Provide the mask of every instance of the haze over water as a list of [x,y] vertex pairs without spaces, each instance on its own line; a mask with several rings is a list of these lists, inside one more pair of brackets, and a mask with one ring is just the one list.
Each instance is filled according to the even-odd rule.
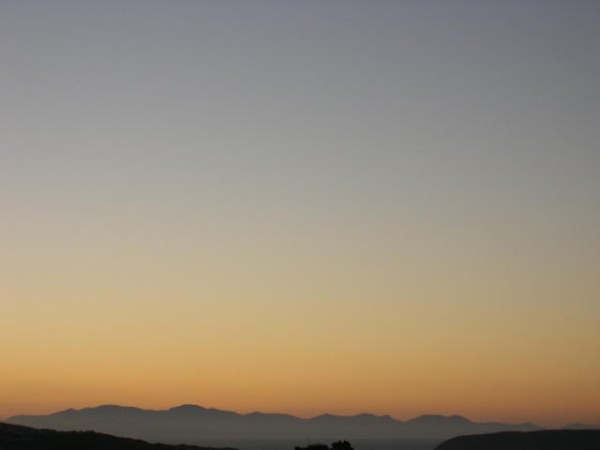
[[600,147],[600,4],[596,1],[428,1],[206,1],[108,0],[103,2],[6,0],[0,3],[0,207],[3,212],[0,227],[0,354],[0,417],[111,403],[157,409],[189,402],[243,412],[259,410],[310,416],[325,412],[389,414],[401,420],[428,413],[465,415],[476,421],[533,422],[552,427],[574,422],[600,423]]

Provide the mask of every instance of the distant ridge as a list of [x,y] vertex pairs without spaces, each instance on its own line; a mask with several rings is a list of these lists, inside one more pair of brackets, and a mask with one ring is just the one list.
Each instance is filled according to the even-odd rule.
[[255,412],[246,414],[187,404],[164,410],[150,410],[114,405],[105,405],[77,410],[71,409],[44,416],[16,416],[6,419],[9,423],[61,430],[91,430],[120,436],[133,437],[152,441],[201,443],[219,441],[251,439],[326,439],[330,440],[345,439],[430,439],[441,440],[460,435],[477,434],[511,430],[520,431],[536,430],[541,428],[533,424],[478,423],[461,416],[425,415],[403,422],[386,415],[380,416],[366,413],[347,416],[324,414],[311,418],[305,419],[285,414]]

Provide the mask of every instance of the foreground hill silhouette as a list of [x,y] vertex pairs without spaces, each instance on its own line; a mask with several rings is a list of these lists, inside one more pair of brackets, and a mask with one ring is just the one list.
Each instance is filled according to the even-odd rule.
[[[153,444],[140,440],[119,437],[88,431],[72,432],[41,429],[41,430],[23,426],[0,423],[0,450],[7,450],[135,450],[210,450],[204,447],[184,445]],[[220,449],[224,450],[235,450],[233,449]]]
[[191,405],[185,405],[165,410],[146,410],[138,408],[107,405],[79,410],[71,409],[45,416],[17,416],[10,418],[7,422],[42,428],[65,430],[89,430],[123,436],[145,439],[150,441],[200,443],[249,439],[304,439],[308,438],[332,441],[338,439],[429,439],[441,441],[455,436],[513,430],[528,431],[540,428],[532,424],[477,423],[460,416],[446,416],[430,415],[418,417],[404,422],[398,421],[389,416],[377,416],[370,414],[362,414],[351,416],[321,415],[308,420],[284,414],[269,414],[259,413],[243,414]]
[[504,432],[480,435],[462,436],[450,439],[437,446],[435,450],[600,450],[600,430],[544,430],[531,432]]

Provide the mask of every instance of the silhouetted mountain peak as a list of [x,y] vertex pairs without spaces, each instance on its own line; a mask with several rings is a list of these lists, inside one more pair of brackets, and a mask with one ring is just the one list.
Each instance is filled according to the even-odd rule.
[[311,420],[328,420],[337,418],[338,416],[333,415],[328,413],[324,413],[324,414],[319,415],[312,418]]
[[422,415],[415,418],[411,419],[406,422],[407,424],[416,423],[431,425],[435,424],[436,425],[446,424],[450,425],[457,425],[464,424],[466,425],[474,423],[468,419],[462,416],[458,415],[447,416],[441,415]]
[[270,418],[277,419],[296,419],[296,417],[288,414],[278,413],[265,413],[258,411],[254,411],[256,412],[249,413],[244,416],[248,418],[262,419],[266,419]]
[[87,412],[93,412],[91,411],[100,412],[108,412],[131,411],[131,412],[138,411],[145,411],[140,408],[131,406],[126,406],[111,404],[105,404],[99,406],[83,408],[78,411]]
[[[180,417],[201,417],[207,419],[217,419],[237,417],[241,417],[241,415],[232,411],[221,410],[213,408],[206,408],[198,405],[190,404],[182,404],[184,405],[176,406],[164,412],[170,415]],[[161,414],[161,411],[157,412]]]
[[88,415],[92,416],[94,415],[112,416],[129,415],[127,414],[143,413],[147,411],[136,407],[116,405],[111,404],[101,405],[94,407],[83,408],[78,410],[70,410],[70,415],[76,414],[81,415]]

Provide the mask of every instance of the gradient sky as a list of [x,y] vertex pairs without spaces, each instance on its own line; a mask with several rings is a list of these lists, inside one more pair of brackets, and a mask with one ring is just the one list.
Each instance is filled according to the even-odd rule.
[[600,8],[598,0],[313,1],[0,0],[0,301],[0,417],[109,403],[161,408],[187,402],[240,411],[278,411],[307,416],[324,412],[347,414],[368,411],[406,419],[423,413],[462,414],[476,420],[532,421],[546,425],[600,421]]

